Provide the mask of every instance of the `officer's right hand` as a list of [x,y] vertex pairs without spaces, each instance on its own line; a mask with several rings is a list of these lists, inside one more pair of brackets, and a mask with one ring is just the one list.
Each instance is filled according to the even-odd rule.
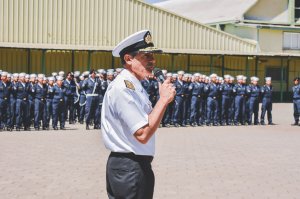
[[165,80],[163,84],[159,83],[159,90],[160,100],[161,100],[165,103],[167,104],[173,101],[174,97],[175,97],[176,93],[175,89],[173,85],[170,81],[170,79],[166,79],[168,80]]

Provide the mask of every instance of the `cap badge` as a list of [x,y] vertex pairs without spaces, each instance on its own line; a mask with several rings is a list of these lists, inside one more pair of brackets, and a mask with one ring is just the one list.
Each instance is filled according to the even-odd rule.
[[145,37],[144,40],[147,44],[152,43],[152,37],[150,33],[148,32]]

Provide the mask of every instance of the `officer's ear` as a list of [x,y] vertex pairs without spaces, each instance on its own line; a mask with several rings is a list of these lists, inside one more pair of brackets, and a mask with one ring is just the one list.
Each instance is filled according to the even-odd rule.
[[130,65],[131,66],[132,65],[132,61],[134,57],[135,56],[133,56],[129,54],[125,54],[123,58],[124,61],[126,65]]

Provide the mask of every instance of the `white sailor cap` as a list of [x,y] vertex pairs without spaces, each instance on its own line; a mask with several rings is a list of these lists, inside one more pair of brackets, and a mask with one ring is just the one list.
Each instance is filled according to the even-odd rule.
[[217,78],[218,77],[217,74],[214,73],[209,76],[210,78],[215,77]]
[[194,76],[196,77],[200,77],[202,75],[199,73],[195,73]]
[[178,74],[174,73],[173,72],[172,77],[177,78],[178,76]]
[[242,78],[244,81],[248,79],[247,78],[246,76],[242,76]]
[[167,74],[167,70],[163,69],[162,72],[165,76]]
[[58,75],[60,76],[64,76],[65,74],[65,72],[63,71],[59,71]]
[[58,75],[57,72],[52,72],[52,76],[57,76]]
[[107,73],[107,75],[114,75],[114,71],[112,70],[108,70]]
[[172,77],[174,75],[172,73],[168,73],[167,72],[166,77]]
[[16,78],[20,77],[19,76],[19,74],[17,73],[13,73],[13,77]]
[[257,77],[253,77],[252,81],[258,82],[259,80],[259,78]]
[[82,75],[80,75],[79,78],[80,80],[84,80],[84,76]]
[[116,72],[119,73],[124,69],[122,68],[116,68]]
[[35,74],[30,74],[30,76],[28,77],[32,78],[36,78],[38,76]]
[[98,69],[97,72],[101,74],[106,74],[106,71],[103,69]]
[[87,77],[87,75],[88,77],[90,73],[88,72],[90,71],[85,71],[84,73],[83,71],[83,76]]
[[237,78],[235,79],[239,80],[243,80],[243,76],[241,75],[239,75],[235,77]]
[[185,72],[181,70],[182,71],[178,71],[177,74],[180,75],[184,75],[185,73]]
[[135,51],[144,52],[162,52],[162,50],[155,48],[153,43],[151,34],[149,30],[143,30],[138,32],[137,32],[129,36],[122,41],[114,48],[112,52],[113,56],[118,57],[123,57],[126,53],[137,52]]
[[265,81],[271,81],[272,78],[270,77],[265,77]]
[[79,77],[80,75],[80,71],[74,71],[74,77]]
[[10,74],[9,72],[7,75],[8,78],[11,78],[12,76],[11,72]]
[[38,74],[38,78],[44,78],[46,76],[43,74]]
[[210,77],[206,76],[205,78],[206,80],[210,80]]
[[230,79],[230,75],[226,74],[228,75],[224,75],[224,79]]
[[19,73],[19,76],[20,78],[25,77],[26,74],[22,72],[23,73]]
[[229,77],[231,81],[234,81],[235,78],[232,76]]
[[8,76],[8,72],[4,71],[2,71],[1,74],[1,76]]
[[62,76],[58,76],[57,75],[56,80],[61,81],[63,80],[63,77]]
[[55,79],[52,75],[51,77],[48,77],[48,81],[55,81]]
[[219,82],[220,81],[223,81],[223,77],[218,77]]
[[185,78],[186,78],[190,77],[188,73],[187,73],[182,76]]
[[29,79],[30,77],[30,75],[29,74],[25,74],[25,79]]

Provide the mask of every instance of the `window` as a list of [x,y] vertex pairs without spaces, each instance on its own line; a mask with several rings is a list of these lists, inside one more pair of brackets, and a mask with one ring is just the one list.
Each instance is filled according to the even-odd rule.
[[[281,69],[282,68],[266,67],[266,72],[265,76],[268,77],[272,77],[272,80],[275,81],[281,81],[281,78],[283,78],[283,81],[286,81],[286,71],[285,67],[281,73]],[[281,77],[281,74],[283,71],[283,77]]]
[[284,39],[283,44],[283,49],[292,50],[299,50],[300,48],[300,33],[284,32],[283,41]]
[[295,21],[298,21],[300,17],[300,0],[295,0]]

